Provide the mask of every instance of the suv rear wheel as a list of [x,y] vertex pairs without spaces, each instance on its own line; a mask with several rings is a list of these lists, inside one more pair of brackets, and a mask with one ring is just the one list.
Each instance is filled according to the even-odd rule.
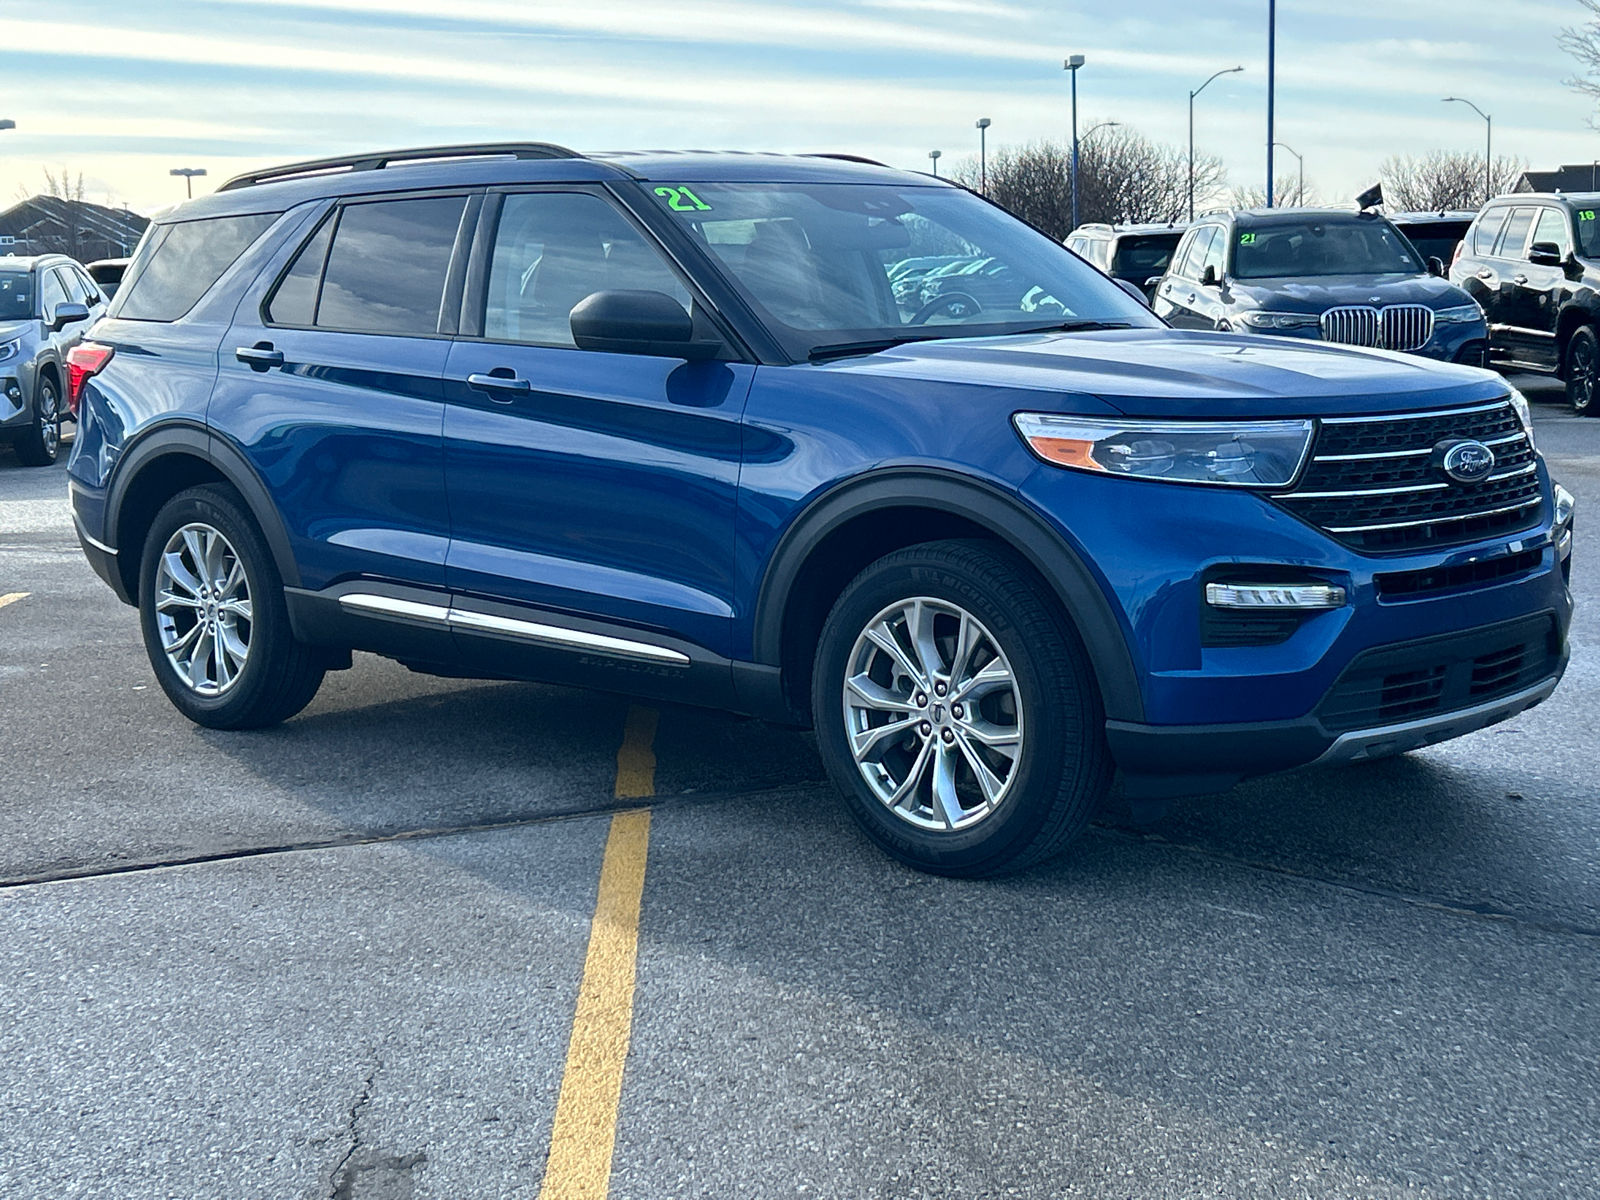
[[50,466],[57,461],[60,445],[61,410],[59,392],[53,380],[47,376],[41,376],[36,387],[33,421],[15,440],[15,450],[21,462],[28,466]]
[[1078,637],[1021,563],[1003,548],[984,542],[945,541],[908,548],[875,561],[848,586],[825,623],[817,655],[812,697],[816,732],[824,761],[864,831],[886,852],[914,867],[941,875],[980,877],[1018,869],[1059,854],[1083,829],[1108,792],[1113,774],[1100,696]]
[[196,724],[219,729],[253,728],[279,723],[305,708],[320,686],[325,670],[311,649],[295,639],[289,625],[281,578],[256,526],[231,488],[208,484],[179,493],[160,510],[146,538],[140,573],[140,618],[146,649],[160,685],[174,705]]
[[1600,410],[1595,401],[1596,390],[1600,383],[1600,342],[1593,326],[1584,326],[1574,331],[1568,344],[1566,368],[1566,391],[1568,400],[1577,415],[1596,415]]

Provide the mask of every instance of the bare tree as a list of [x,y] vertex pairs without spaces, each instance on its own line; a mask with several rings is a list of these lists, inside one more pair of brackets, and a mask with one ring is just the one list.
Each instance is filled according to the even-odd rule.
[[70,201],[81,202],[85,200],[85,187],[82,171],[74,181],[69,169],[63,166],[58,174],[52,173],[48,167],[42,169],[46,180],[46,190],[44,194]]
[[[1121,126],[1100,130],[1079,142],[1079,222],[1165,222],[1185,220],[1188,206],[1188,167],[1185,149],[1153,143],[1134,130]],[[1002,146],[989,156],[987,193],[992,200],[1060,240],[1071,232],[1071,146],[1049,140],[1016,147]],[[1211,155],[1197,156],[1195,178],[1197,204],[1214,197],[1226,176],[1220,160]],[[960,163],[951,176],[975,189],[979,178],[976,159]]]
[[[1279,206],[1316,206],[1322,202],[1313,183],[1307,180],[1302,199],[1298,172],[1279,175],[1274,182],[1274,203]],[[1265,206],[1266,200],[1264,186],[1239,185],[1230,190],[1230,204],[1236,208],[1257,208]]]
[[[1568,87],[1600,103],[1600,0],[1577,0],[1590,19],[1580,26],[1563,28],[1557,37],[1557,44],[1577,61],[1580,69],[1578,74],[1564,81]],[[1590,115],[1589,122],[1592,128],[1600,129],[1600,113]]]
[[[1476,210],[1485,200],[1485,169],[1483,155],[1437,150],[1422,156],[1390,156],[1379,169],[1387,208],[1400,211]],[[1490,195],[1511,191],[1527,167],[1526,160],[1497,155],[1489,173]]]

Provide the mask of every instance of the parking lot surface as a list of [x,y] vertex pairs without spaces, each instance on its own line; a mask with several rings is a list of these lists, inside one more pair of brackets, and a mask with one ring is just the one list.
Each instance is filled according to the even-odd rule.
[[651,808],[610,1196],[1039,1197],[1593,1197],[1600,1168],[1600,595],[1600,422],[1567,416],[1552,387],[1525,379],[1551,471],[1579,497],[1572,666],[1551,701],[1491,730],[1391,761],[1252,781],[1224,795],[1179,802],[1158,825],[1134,828],[1115,805],[1065,860],[1002,881],[927,878],[888,862],[860,837],[827,784],[808,735],[715,713],[664,706],[653,728],[625,698],[560,687],[431,679],[363,654],[297,719],[270,731],[216,734],[187,724],[154,684],[131,611],[94,578],[75,545],[61,469],[29,470],[0,459],[0,1196],[537,1197],[543,1184],[613,812]]

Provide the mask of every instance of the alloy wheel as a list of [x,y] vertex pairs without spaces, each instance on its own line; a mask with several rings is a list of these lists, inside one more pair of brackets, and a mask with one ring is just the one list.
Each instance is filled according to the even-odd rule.
[[40,438],[47,457],[53,459],[58,451],[60,439],[60,425],[59,402],[54,388],[46,382],[40,389],[39,393],[37,418],[40,428]]
[[872,792],[894,815],[919,828],[937,831],[965,830],[988,817],[1002,804],[1017,776],[1024,739],[1023,712],[1014,670],[991,633],[969,612],[946,600],[915,596],[885,608],[872,619],[857,638],[847,661],[844,685],[844,716],[850,752]]
[[1578,411],[1585,411],[1593,402],[1596,383],[1597,365],[1593,343],[1585,338],[1575,339],[1569,369],[1573,406]]
[[249,581],[237,552],[224,535],[210,525],[198,522],[184,525],[171,536],[162,553],[155,578],[157,631],[167,660],[179,679],[194,693],[205,696],[220,696],[236,683],[249,655],[252,619]]

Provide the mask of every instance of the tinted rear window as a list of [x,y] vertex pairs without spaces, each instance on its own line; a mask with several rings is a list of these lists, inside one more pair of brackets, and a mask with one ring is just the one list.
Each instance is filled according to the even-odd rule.
[[356,204],[345,208],[339,219],[323,276],[315,323],[319,327],[349,331],[406,335],[435,334],[448,270],[466,197],[445,197]]
[[134,320],[171,321],[181,318],[263,232],[276,221],[280,213],[263,213],[177,223],[165,226],[140,249],[131,286],[119,291],[116,316]]
[[1119,241],[1111,273],[1116,276],[1125,276],[1142,284],[1146,278],[1164,273],[1182,232],[1168,234],[1125,237]]

